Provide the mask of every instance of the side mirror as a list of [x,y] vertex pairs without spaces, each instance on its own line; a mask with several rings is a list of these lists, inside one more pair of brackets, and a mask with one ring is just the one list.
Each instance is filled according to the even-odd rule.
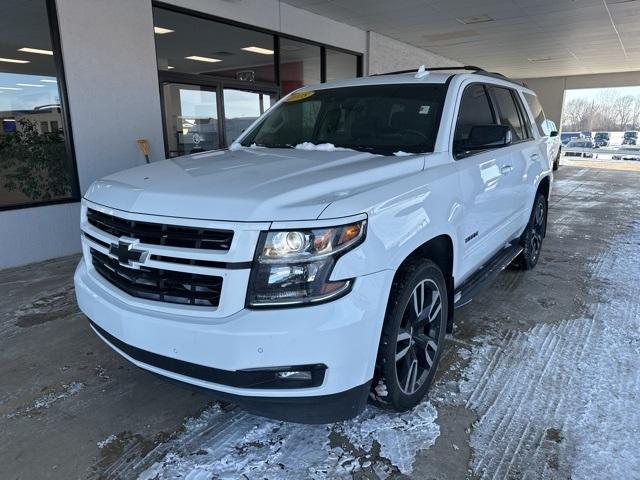
[[558,131],[551,131],[549,135],[550,137],[554,137],[558,136]]
[[480,150],[504,147],[510,145],[512,142],[512,134],[510,129],[508,126],[500,125],[476,125],[471,128],[469,137],[463,148],[466,150]]

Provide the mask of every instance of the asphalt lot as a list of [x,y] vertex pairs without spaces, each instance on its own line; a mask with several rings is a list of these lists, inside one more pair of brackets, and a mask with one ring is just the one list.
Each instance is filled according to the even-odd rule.
[[[537,473],[550,478],[566,478],[579,467],[571,463],[570,453],[582,452],[579,439],[573,439],[561,411],[553,412],[546,403],[537,406],[546,377],[528,377],[524,351],[512,349],[520,344],[540,341],[540,351],[551,354],[542,371],[557,376],[544,392],[557,391],[560,404],[577,393],[568,386],[581,384],[568,372],[570,344],[560,352],[552,349],[554,329],[569,328],[566,323],[592,317],[592,307],[610,294],[605,285],[615,280],[603,277],[597,263],[630,242],[623,241],[640,218],[640,166],[624,171],[611,168],[604,162],[584,164],[572,162],[558,171],[550,208],[548,233],[539,265],[532,273],[506,270],[490,288],[456,313],[456,326],[439,371],[438,382],[425,406],[422,424],[410,423],[424,434],[412,437],[402,456],[391,447],[383,427],[400,417],[374,412],[350,425],[309,430],[244,414],[232,405],[214,403],[208,395],[175,385],[131,365],[97,339],[76,306],[71,279],[78,256],[63,258],[0,273],[0,479],[136,478],[169,478],[178,474],[198,478],[291,478],[336,478],[325,470],[349,456],[334,476],[377,478],[453,479],[471,477],[521,478]],[[296,455],[280,455],[281,476],[268,463],[276,445],[313,444],[324,435],[328,438],[314,454],[329,453],[323,465],[300,476],[300,462],[313,452],[297,451]],[[561,338],[587,336],[579,323]],[[259,443],[243,439],[268,427],[269,431]],[[498,391],[492,379],[500,379],[509,391]],[[224,471],[216,461],[223,457],[229,460]],[[364,424],[372,427],[353,434],[354,428]],[[393,442],[404,443],[409,437],[393,437]],[[524,415],[532,419],[522,424],[516,420]],[[478,447],[491,443],[491,451]],[[502,419],[493,425],[493,414]],[[518,364],[516,373],[508,369]]]

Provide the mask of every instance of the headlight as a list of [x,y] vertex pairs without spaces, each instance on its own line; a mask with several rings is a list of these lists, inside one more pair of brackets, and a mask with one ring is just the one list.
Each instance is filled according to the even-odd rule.
[[353,280],[329,281],[336,260],[342,255],[362,242],[365,236],[366,220],[341,226],[322,228],[263,232],[260,237],[250,280],[247,303],[251,307],[296,305],[323,301],[338,297],[348,292],[353,284]]

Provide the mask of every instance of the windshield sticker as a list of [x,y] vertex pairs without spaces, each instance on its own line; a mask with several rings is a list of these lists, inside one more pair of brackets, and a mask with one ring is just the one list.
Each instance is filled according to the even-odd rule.
[[315,92],[313,91],[304,91],[300,92],[295,92],[291,94],[287,97],[285,98],[285,102],[293,102],[302,100],[307,98],[315,94]]
[[421,114],[429,114],[430,109],[430,105],[421,105],[418,113]]

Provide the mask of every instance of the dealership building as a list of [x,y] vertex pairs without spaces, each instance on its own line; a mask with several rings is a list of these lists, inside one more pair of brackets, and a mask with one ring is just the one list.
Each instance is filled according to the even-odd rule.
[[4,0],[0,5],[0,210],[0,269],[80,252],[79,210],[81,196],[93,181],[105,175],[142,164],[146,161],[137,140],[148,140],[150,162],[229,145],[250,122],[282,96],[304,85],[429,64],[458,64],[419,48],[309,12],[277,0],[177,0],[159,3],[146,0]]

